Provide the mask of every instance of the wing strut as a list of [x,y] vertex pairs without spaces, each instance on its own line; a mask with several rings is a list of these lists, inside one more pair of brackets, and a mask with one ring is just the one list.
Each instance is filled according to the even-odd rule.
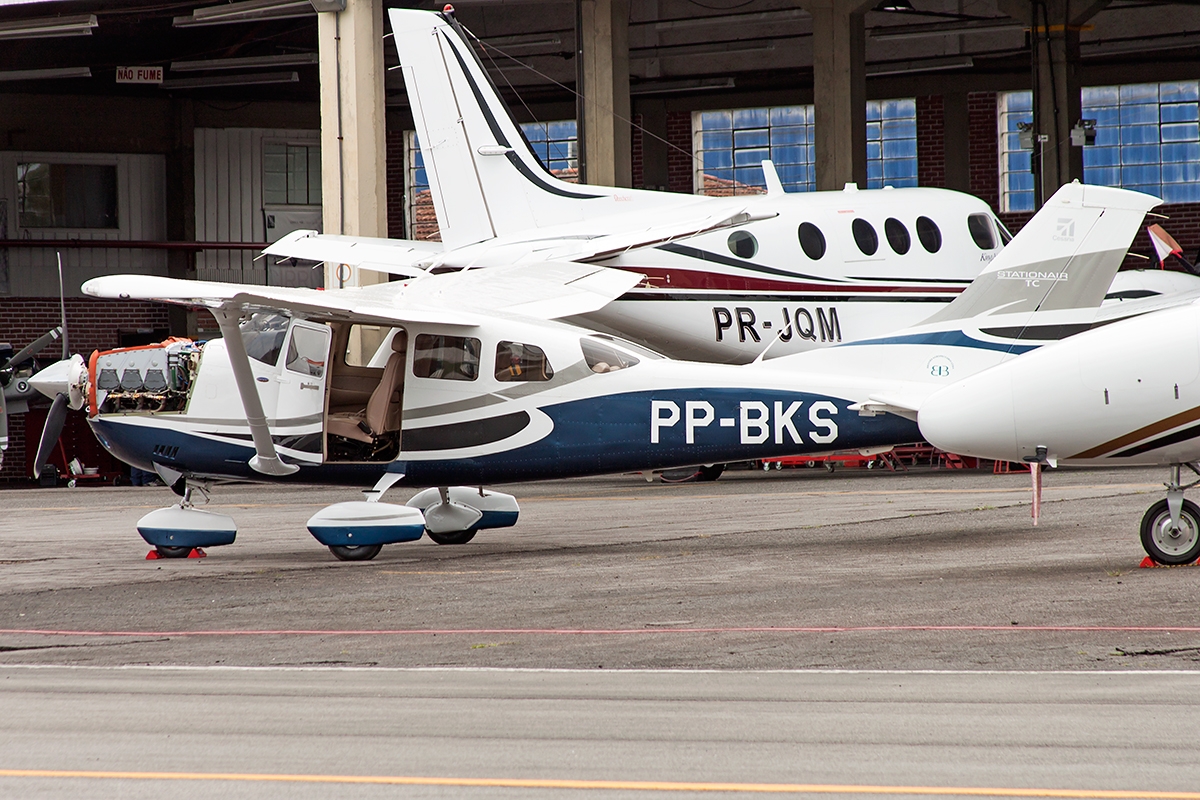
[[289,475],[298,471],[298,466],[282,462],[275,449],[238,324],[242,308],[228,303],[223,307],[210,309],[217,321],[223,336],[256,451],[248,463],[251,468],[260,473],[275,476]]

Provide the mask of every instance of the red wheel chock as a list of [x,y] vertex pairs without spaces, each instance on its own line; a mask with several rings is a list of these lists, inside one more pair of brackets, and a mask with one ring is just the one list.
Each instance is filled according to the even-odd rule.
[[[200,548],[192,548],[186,558],[191,559],[207,558],[206,552]],[[145,560],[157,560],[165,558],[160,555],[156,549],[153,549],[146,555]]]

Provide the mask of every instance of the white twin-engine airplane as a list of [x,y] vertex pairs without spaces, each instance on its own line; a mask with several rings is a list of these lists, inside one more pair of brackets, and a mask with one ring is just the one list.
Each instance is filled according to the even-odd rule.
[[[917,323],[953,299],[1012,238],[981,199],[946,189],[915,188],[785,194],[773,167],[765,163],[768,192],[765,196],[710,197],[567,183],[547,172],[535,156],[452,14],[390,8],[389,13],[443,242],[357,238],[296,231],[268,248],[268,254],[338,263],[409,276],[418,270],[537,261],[601,264],[645,276],[613,302],[587,315],[582,324],[633,339],[677,358],[744,363],[754,359],[773,341],[769,357],[875,336]],[[1159,272],[1151,280],[1172,280]]]
[[[90,424],[103,446],[125,462],[160,473],[183,497],[182,504],[151,512],[138,524],[140,534],[164,556],[184,556],[193,548],[232,543],[237,530],[232,518],[191,507],[192,487],[220,478],[370,485],[366,500],[332,505],[309,519],[308,530],[340,559],[373,559],[382,545],[430,536],[437,543],[464,543],[480,529],[513,525],[519,509],[513,496],[485,490],[482,484],[655,469],[856,448],[882,448],[920,438],[916,420],[925,398],[947,385],[1084,327],[1165,305],[1161,297],[1100,306],[1143,216],[1159,200],[1135,192],[1074,184],[1061,189],[969,288],[925,323],[889,336],[740,366],[675,361],[615,338],[556,320],[599,309],[642,279],[639,275],[593,265],[540,263],[434,274],[368,287],[326,291],[196,282],[134,275],[94,278],[82,287],[88,296],[152,300],[210,309],[224,338],[205,342],[175,339],[156,347],[108,351],[58,364],[35,377],[35,386],[54,399],[48,429],[72,406],[87,404]],[[357,363],[347,345],[354,325],[379,326],[390,331],[371,363]],[[396,484],[430,486],[403,506],[378,502]],[[39,450],[48,449],[58,431],[48,430]]]

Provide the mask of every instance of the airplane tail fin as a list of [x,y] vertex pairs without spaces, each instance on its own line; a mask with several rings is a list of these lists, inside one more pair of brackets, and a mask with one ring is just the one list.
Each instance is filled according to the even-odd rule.
[[1074,183],[1062,186],[962,294],[923,324],[941,323],[999,314],[1016,314],[1099,307],[1146,213],[1162,202],[1158,197],[1128,190]]
[[[452,14],[393,8],[389,14],[443,242],[449,247],[457,247],[524,230],[583,220],[592,216],[638,210],[633,207],[657,193],[572,184],[559,179],[543,168],[479,60],[466,34]],[[613,204],[617,194],[622,202],[619,208]]]

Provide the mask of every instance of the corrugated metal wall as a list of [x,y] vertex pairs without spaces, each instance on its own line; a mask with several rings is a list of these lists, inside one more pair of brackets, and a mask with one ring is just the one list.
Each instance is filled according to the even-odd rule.
[[[0,208],[7,206],[5,224],[9,238],[94,240],[166,241],[165,157],[161,155],[60,153],[0,151],[0,202]],[[114,164],[117,168],[117,229],[54,228],[20,228],[17,206],[17,165],[22,163],[83,164]],[[92,277],[115,273],[166,274],[167,258],[165,251],[126,249],[64,248],[62,252],[65,291],[69,295],[79,295],[79,284]],[[9,295],[14,296],[39,297],[58,295],[56,252],[53,248],[28,248],[8,247]]]
[[[197,128],[195,133],[196,240],[203,241],[266,243],[277,237],[266,230],[263,207],[263,141],[319,145],[320,131],[258,128]],[[267,284],[267,259],[254,260],[257,253],[253,251],[204,251],[197,255],[197,274],[199,279],[263,284]],[[316,216],[319,220],[319,206],[315,206]]]

